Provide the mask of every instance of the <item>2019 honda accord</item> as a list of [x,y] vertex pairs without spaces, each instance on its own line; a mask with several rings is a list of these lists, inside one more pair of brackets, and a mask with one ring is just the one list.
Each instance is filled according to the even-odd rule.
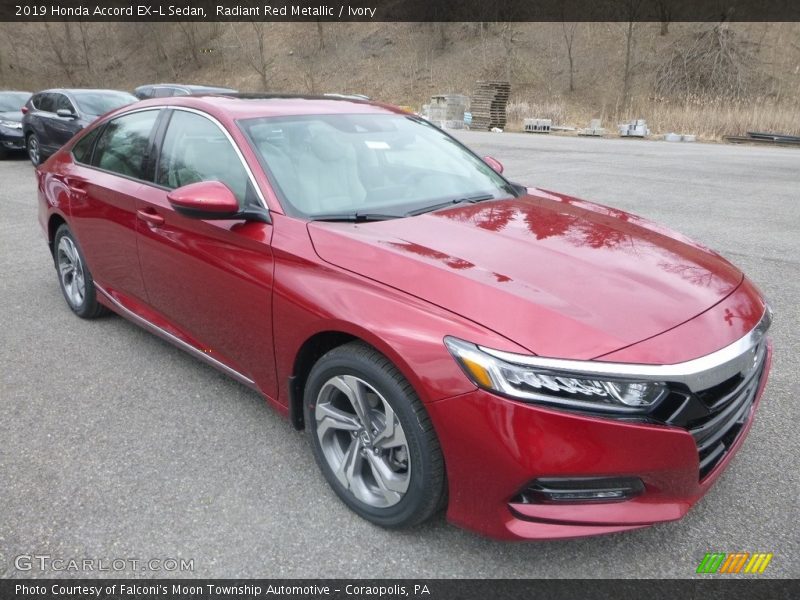
[[387,527],[413,526],[445,506],[449,521],[492,537],[510,539],[563,538],[613,532],[680,518],[719,477],[745,438],[767,379],[772,349],[765,336],[772,314],[757,288],[723,257],[673,232],[625,212],[507,181],[497,160],[481,159],[456,140],[425,121],[390,106],[352,99],[190,97],[146,101],[109,114],[78,135],[37,170],[41,221],[67,305],[80,317],[91,318],[113,310],[258,391],[297,428],[305,428],[321,471],[340,498],[363,518]]

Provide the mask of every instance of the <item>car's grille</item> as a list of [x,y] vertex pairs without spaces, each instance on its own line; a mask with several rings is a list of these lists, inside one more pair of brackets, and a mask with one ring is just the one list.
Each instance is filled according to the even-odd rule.
[[766,343],[761,343],[757,349],[754,359],[748,368],[716,386],[697,392],[675,392],[675,402],[668,403],[676,408],[670,415],[661,415],[665,423],[682,427],[688,430],[693,436],[698,449],[699,463],[699,479],[705,478],[726,455],[740,434],[751,415],[756,394],[764,372],[766,361]]

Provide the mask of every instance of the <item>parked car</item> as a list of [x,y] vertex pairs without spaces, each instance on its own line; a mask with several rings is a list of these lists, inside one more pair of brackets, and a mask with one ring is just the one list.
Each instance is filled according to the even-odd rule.
[[150,84],[137,87],[134,91],[134,95],[140,99],[180,96],[210,94],[220,94],[237,93],[237,90],[225,87],[185,84],[161,83],[163,84]]
[[79,317],[93,318],[111,309],[259,392],[297,428],[305,428],[319,468],[342,501],[363,518],[388,528],[419,524],[445,505],[450,522],[500,539],[562,538],[616,532],[680,518],[716,481],[743,442],[766,383],[771,359],[769,307],[753,283],[724,258],[687,238],[628,213],[508,181],[497,159],[482,159],[445,132],[399,109],[360,100],[274,97],[259,100],[207,96],[145,101],[107,115],[67,144],[38,170],[39,214],[66,303]]
[[21,125],[22,115],[21,109],[31,96],[31,92],[13,91],[2,90],[0,94],[0,158],[4,158],[9,152],[25,149],[24,138]]
[[104,113],[137,101],[136,97],[126,92],[113,90],[95,89],[51,89],[36,93],[28,101],[22,109],[23,114],[22,123],[25,144],[30,160],[34,165],[38,165],[70,139],[74,135]]

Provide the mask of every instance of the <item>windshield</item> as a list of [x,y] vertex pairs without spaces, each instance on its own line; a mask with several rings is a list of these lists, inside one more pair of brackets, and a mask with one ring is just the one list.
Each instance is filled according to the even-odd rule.
[[288,212],[311,218],[327,218],[337,216],[373,215],[386,218],[415,214],[453,202],[506,198],[514,194],[509,184],[481,160],[434,126],[407,115],[338,114],[247,119],[239,122],[288,207],[284,207]]
[[136,97],[126,92],[108,91],[72,91],[71,94],[75,101],[80,112],[92,115],[101,115],[115,109],[137,101]]
[[21,107],[27,102],[31,95],[31,94],[23,92],[5,92],[0,94],[0,112],[5,112],[20,111]]

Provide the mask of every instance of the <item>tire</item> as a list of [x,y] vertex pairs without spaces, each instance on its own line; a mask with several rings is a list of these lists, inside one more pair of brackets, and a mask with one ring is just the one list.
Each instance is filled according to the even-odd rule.
[[[328,482],[343,502],[362,518],[386,528],[410,527],[429,519],[445,502],[446,479],[443,458],[438,440],[427,412],[409,383],[386,357],[362,342],[352,342],[331,350],[319,359],[310,372],[305,388],[304,399],[306,426],[316,461]],[[359,415],[357,405],[361,406],[364,417]]]
[[43,162],[44,158],[42,154],[41,147],[38,138],[35,133],[30,133],[26,139],[26,149],[29,158],[34,166],[38,166]]
[[81,318],[90,319],[106,314],[108,310],[98,302],[96,288],[82,252],[75,238],[66,224],[62,224],[58,229],[55,235],[53,245],[53,255],[59,283],[63,295],[70,309]]

